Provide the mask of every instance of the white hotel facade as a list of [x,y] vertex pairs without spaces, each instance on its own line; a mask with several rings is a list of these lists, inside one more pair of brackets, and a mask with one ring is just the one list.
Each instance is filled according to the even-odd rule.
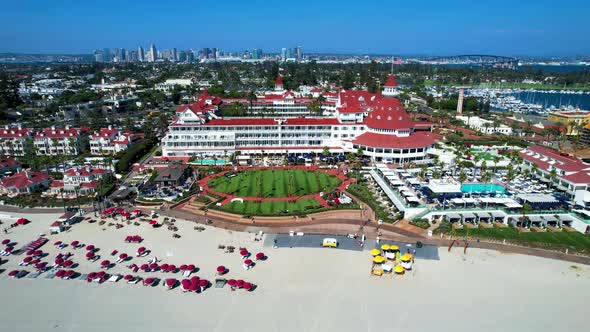
[[[383,93],[372,94],[365,91],[343,91],[336,93],[326,93],[326,100],[333,105],[334,112],[328,116],[304,117],[294,117],[290,114],[282,114],[282,106],[273,110],[273,117],[256,117],[222,118],[215,115],[224,102],[221,98],[209,96],[206,92],[202,95],[197,103],[179,107],[175,118],[162,142],[163,157],[180,157],[200,155],[211,156],[221,156],[238,151],[242,154],[283,154],[320,153],[326,145],[332,153],[356,152],[360,147],[365,155],[376,161],[389,161],[397,163],[415,162],[422,163],[429,161],[429,152],[436,142],[429,123],[412,121],[400,102],[393,96],[397,93],[395,81],[391,75]],[[281,93],[269,98],[262,98],[271,108],[273,104],[266,101],[294,98],[288,93]],[[276,105],[284,105],[283,101]]]

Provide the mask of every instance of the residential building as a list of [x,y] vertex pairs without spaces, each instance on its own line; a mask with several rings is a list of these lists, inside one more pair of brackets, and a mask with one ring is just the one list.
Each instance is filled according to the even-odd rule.
[[578,135],[581,128],[585,125],[590,123],[590,111],[578,110],[571,111],[570,109],[565,111],[558,111],[552,112],[548,114],[547,119],[552,122],[557,124],[561,124],[566,127],[566,135]]
[[133,145],[136,139],[135,135],[134,135],[129,132],[124,132],[120,129],[109,127],[100,129],[98,132],[93,133],[90,137],[90,152],[94,155],[114,155],[126,150]]
[[2,129],[0,129],[0,151],[3,156],[22,156],[25,154],[27,146],[26,141],[30,138],[33,133],[34,132],[30,129],[20,127],[12,127],[6,126]]
[[86,130],[81,128],[72,128],[68,126],[64,128],[58,128],[54,127],[42,129],[35,134],[33,143],[37,153],[44,155],[76,155],[80,154],[81,142],[81,137],[86,134]]
[[47,187],[51,181],[51,177],[46,173],[42,172],[21,171],[0,180],[0,195],[15,196],[23,194],[31,194],[35,189]]
[[83,168],[76,169],[72,168],[67,170],[63,173],[63,180],[55,180],[51,182],[50,191],[51,195],[59,195],[63,194],[68,196],[77,195],[91,195],[97,190],[98,180],[110,172],[108,170],[88,167],[81,167]]
[[456,119],[460,120],[470,128],[485,134],[497,134],[512,135],[512,128],[503,124],[495,126],[493,121],[485,119],[475,116],[456,116]]
[[584,146],[590,147],[590,123],[583,127],[580,133],[580,136],[579,143]]
[[164,169],[158,172],[158,174],[154,180],[155,184],[168,186],[173,185],[183,185],[186,180],[190,174],[190,168],[185,165],[179,164],[172,164]]

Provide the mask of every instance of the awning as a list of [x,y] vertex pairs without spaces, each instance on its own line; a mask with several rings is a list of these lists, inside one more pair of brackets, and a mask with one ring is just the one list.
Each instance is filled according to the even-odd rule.
[[520,208],[523,206],[520,204],[515,202],[513,203],[504,203],[505,206],[509,208]]
[[531,222],[540,222],[544,220],[540,217],[542,216],[534,215],[529,215],[528,218]]
[[475,219],[476,217],[473,213],[467,212],[466,213],[462,213],[463,218],[466,219]]
[[413,196],[409,197],[406,198],[408,202],[415,202],[419,203],[419,199],[417,197]]
[[498,218],[503,218],[504,216],[504,214],[500,212],[496,211],[492,211],[490,214],[493,216],[491,217]]
[[463,204],[466,202],[463,199],[459,198],[455,198],[451,199],[451,202],[454,204]]
[[467,197],[468,198],[463,198],[463,201],[468,204],[476,204],[477,202],[477,200],[473,198]]
[[449,213],[446,215],[448,219],[461,219],[461,216],[459,214],[455,213]]

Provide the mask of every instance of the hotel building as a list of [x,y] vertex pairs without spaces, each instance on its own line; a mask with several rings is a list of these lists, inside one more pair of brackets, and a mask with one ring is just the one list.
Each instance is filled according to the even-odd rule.
[[[272,109],[273,117],[256,117],[224,118],[219,116],[220,111],[229,101],[203,93],[197,103],[179,107],[166,135],[162,141],[163,157],[179,157],[199,155],[223,155],[238,151],[242,154],[274,154],[321,153],[324,147],[328,147],[331,153],[355,152],[360,148],[366,156],[376,161],[388,161],[396,163],[424,163],[429,161],[429,152],[436,142],[429,123],[412,121],[398,99],[384,95],[379,92],[375,94],[364,91],[340,91],[336,93],[325,93],[326,104],[333,103],[333,114],[309,117],[309,111],[306,106],[307,117],[282,106],[298,99],[288,91],[279,91],[283,84],[277,78],[277,86],[274,93],[267,95],[257,102],[274,100],[266,105]],[[383,89],[390,95],[394,95],[397,90],[395,81],[391,75]],[[301,99],[301,104],[313,102],[310,98]]]

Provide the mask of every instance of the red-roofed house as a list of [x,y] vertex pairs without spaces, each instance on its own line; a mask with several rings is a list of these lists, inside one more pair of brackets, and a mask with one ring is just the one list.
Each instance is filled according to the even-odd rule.
[[109,126],[109,127],[101,129],[90,136],[90,150],[93,155],[113,155],[126,150],[136,142],[137,137],[129,132],[123,132],[122,130]]
[[86,195],[93,194],[98,184],[98,180],[110,172],[106,169],[102,169],[86,167],[76,169],[72,168],[65,171],[64,176],[62,181],[52,181],[50,189],[50,193],[56,195],[63,193],[70,196],[78,193],[78,195]]
[[35,134],[34,139],[34,143],[37,153],[45,155],[77,155],[80,153],[81,137],[86,134],[86,130],[82,128],[72,128],[68,126],[64,128],[58,128],[54,127],[42,129]]
[[0,194],[12,196],[23,194],[29,194],[38,188],[47,187],[51,181],[51,177],[47,173],[41,172],[20,171],[20,172],[0,180]]
[[25,154],[25,150],[26,146],[25,141],[30,138],[33,133],[31,129],[24,128],[18,127],[10,127],[6,126],[0,129],[0,151],[2,155],[7,156],[22,156]]
[[529,147],[520,151],[520,156],[523,158],[525,167],[533,170],[535,164],[539,174],[532,173],[544,182],[551,182],[551,175],[553,171],[556,176],[553,180],[553,184],[558,188],[566,192],[573,198],[576,191],[590,189],[590,164],[586,163],[576,158],[546,147],[537,145]]

